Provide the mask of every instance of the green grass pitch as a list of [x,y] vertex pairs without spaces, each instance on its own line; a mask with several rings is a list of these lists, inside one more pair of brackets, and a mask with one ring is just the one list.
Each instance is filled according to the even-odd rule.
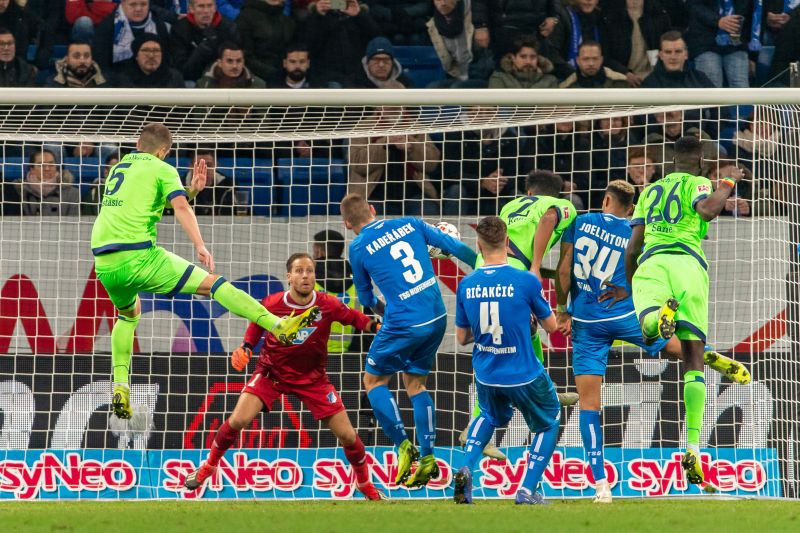
[[8,502],[0,503],[0,529],[5,532],[24,533],[39,531],[56,532],[87,531],[108,533],[223,532],[253,533],[282,532],[324,533],[329,532],[394,532],[418,533],[455,531],[460,532],[609,532],[622,533],[648,531],[671,533],[745,532],[758,533],[800,531],[800,502],[745,500],[714,501],[704,500],[617,500],[611,505],[597,506],[588,501],[554,501],[551,506],[520,507],[507,500],[481,501],[472,506],[457,506],[449,501],[439,501],[347,502],[316,501],[300,502],[253,501],[231,502]]

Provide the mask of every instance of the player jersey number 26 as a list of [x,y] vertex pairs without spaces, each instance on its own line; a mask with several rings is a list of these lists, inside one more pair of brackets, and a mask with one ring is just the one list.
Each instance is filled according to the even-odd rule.
[[683,216],[682,203],[680,193],[681,182],[677,181],[670,186],[668,192],[661,184],[654,184],[647,192],[645,199],[646,214],[645,223],[650,224],[663,221],[673,224],[677,223]]

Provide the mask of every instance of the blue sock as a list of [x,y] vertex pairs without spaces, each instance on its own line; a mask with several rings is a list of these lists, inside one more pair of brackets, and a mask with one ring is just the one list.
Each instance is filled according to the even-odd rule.
[[580,431],[585,451],[589,460],[590,466],[595,482],[605,479],[603,452],[603,436],[600,411],[584,410],[580,410]]
[[463,466],[469,467],[471,471],[475,470],[476,466],[482,455],[486,443],[492,438],[495,428],[482,414],[473,420],[468,429]]
[[402,421],[400,417],[398,406],[393,395],[386,385],[381,385],[368,392],[368,397],[374,413],[385,433],[393,442],[397,447],[408,438]]
[[559,429],[559,424],[555,423],[551,428],[546,431],[534,434],[532,438],[532,443],[529,449],[529,456],[527,470],[522,486],[534,493],[541,480],[544,470],[548,465],[556,446]]
[[420,449],[420,455],[423,457],[432,454],[435,441],[436,428],[435,409],[433,401],[427,390],[409,398],[413,406],[416,436]]

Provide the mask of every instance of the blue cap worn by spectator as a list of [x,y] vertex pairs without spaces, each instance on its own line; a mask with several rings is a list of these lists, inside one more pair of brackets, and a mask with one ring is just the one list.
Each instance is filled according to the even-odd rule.
[[386,37],[376,37],[367,44],[365,55],[366,59],[368,60],[379,54],[385,54],[394,59],[394,52],[392,43]]

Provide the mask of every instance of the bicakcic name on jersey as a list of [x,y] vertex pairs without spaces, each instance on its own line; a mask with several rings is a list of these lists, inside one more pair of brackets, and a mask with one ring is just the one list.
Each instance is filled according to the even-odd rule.
[[399,240],[403,237],[416,231],[410,223],[402,226],[391,231],[387,231],[384,235],[375,239],[365,247],[368,253],[372,255],[384,247]]
[[466,288],[465,293],[466,298],[470,299],[477,298],[514,298],[514,285],[498,285],[484,286],[477,285],[474,287]]

